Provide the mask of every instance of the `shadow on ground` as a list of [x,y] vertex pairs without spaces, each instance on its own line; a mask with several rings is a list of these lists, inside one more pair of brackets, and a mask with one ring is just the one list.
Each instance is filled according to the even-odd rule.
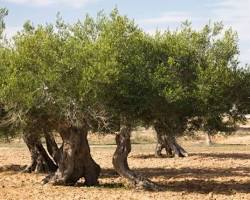
[[[148,178],[155,178],[161,180],[157,183],[163,188],[163,191],[168,191],[190,193],[198,193],[207,194],[211,192],[218,194],[231,195],[237,193],[250,193],[250,181],[236,181],[238,177],[244,177],[249,176],[250,172],[250,167],[228,168],[192,168],[187,167],[178,169],[170,168],[169,169],[163,168],[138,168],[134,169],[136,173]],[[5,166],[0,166],[0,173],[7,172],[12,172],[17,173],[22,171],[26,166],[22,165],[7,165]],[[102,169],[100,180],[103,178],[118,178],[119,176],[112,168]],[[114,182],[100,184],[100,188],[122,188],[125,186],[119,180]],[[210,180],[214,178],[218,179],[224,177],[233,177],[233,179],[221,180],[220,181]],[[77,186],[82,186],[80,182]]]
[[174,178],[190,178],[201,179],[199,178],[206,179],[216,178],[231,177],[244,177],[249,176],[250,172],[250,167],[244,167],[232,168],[234,167],[226,168],[195,168],[186,167],[182,168],[177,168],[179,169],[171,168],[167,168],[169,169],[163,168],[146,168],[134,169],[140,173],[142,173],[146,176],[150,178],[155,177],[163,177],[167,179]]
[[26,167],[28,165],[16,165],[12,164],[10,165],[6,165],[0,166],[0,173],[5,172],[19,172],[23,171]]
[[220,194],[231,195],[237,193],[249,193],[250,191],[250,182],[241,182],[231,181],[217,182],[212,180],[210,181],[192,179],[194,180],[178,181],[171,181],[166,184],[163,185],[164,189],[167,191],[179,192],[196,193],[200,193],[207,194],[211,192],[216,194]]
[[[222,181],[208,180],[214,178],[218,178],[228,176],[247,176],[250,172],[250,168],[239,168],[215,169],[197,169],[189,168],[173,169],[151,168],[141,168],[139,169],[135,169],[134,168],[135,172],[148,178],[153,178],[161,177],[161,181],[157,183],[163,188],[163,191],[183,192],[192,193],[202,193],[207,194],[211,192],[219,194],[231,195],[235,193],[250,193],[250,182],[238,182],[234,180],[226,181]],[[103,169],[102,176],[107,178],[115,177],[119,177],[113,169]]]
[[[186,158],[183,159],[187,159],[189,157],[193,157],[193,156],[197,157],[206,158],[225,159],[233,159],[246,160],[250,159],[250,153],[189,153],[189,156]],[[156,158],[154,154],[137,154],[139,155],[134,155],[130,156],[133,158],[140,159],[147,159],[151,158],[160,159],[167,158],[165,154],[162,155],[162,157]],[[172,159],[174,158],[169,158]]]
[[193,156],[207,157],[207,158],[209,157],[219,159],[232,159],[243,160],[250,159],[250,154],[246,153],[193,153],[192,155],[192,153],[188,155]]

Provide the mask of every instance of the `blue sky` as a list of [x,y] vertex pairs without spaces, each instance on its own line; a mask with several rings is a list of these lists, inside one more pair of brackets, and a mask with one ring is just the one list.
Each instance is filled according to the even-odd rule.
[[239,36],[240,52],[241,50],[240,60],[242,64],[250,63],[250,0],[177,0],[94,0],[0,0],[0,7],[5,7],[9,9],[9,15],[6,20],[7,24],[7,28],[6,33],[9,37],[15,33],[16,31],[21,29],[23,23],[27,20],[31,20],[34,24],[50,22],[54,22],[56,14],[58,10],[66,21],[71,22],[81,19],[88,13],[94,15],[101,10],[108,12],[116,6],[122,14],[125,14],[132,18],[147,32],[154,32],[156,29],[163,30],[168,28],[173,29],[177,28],[181,22],[187,19],[190,20],[195,28],[199,28],[210,21],[223,21],[226,27],[231,27],[238,32]]

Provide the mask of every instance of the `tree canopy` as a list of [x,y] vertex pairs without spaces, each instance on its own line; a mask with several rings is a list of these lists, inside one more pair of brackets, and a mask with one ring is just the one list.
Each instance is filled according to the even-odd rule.
[[[130,134],[132,129],[138,126],[153,126],[161,138],[170,138],[175,149],[179,148],[181,152],[185,152],[175,141],[176,136],[185,134],[191,129],[201,129],[210,133],[233,128],[238,121],[244,121],[244,115],[250,111],[250,70],[249,66],[242,68],[238,59],[239,54],[237,34],[231,29],[225,29],[221,23],[210,23],[198,30],[193,28],[190,22],[184,22],[179,29],[172,31],[157,32],[152,35],[145,32],[132,20],[121,15],[116,8],[108,15],[102,12],[98,13],[96,17],[87,16],[82,20],[70,24],[65,22],[58,13],[55,24],[39,25],[35,26],[29,21],[25,22],[22,29],[9,40],[2,36],[4,28],[4,18],[8,13],[6,9],[0,9],[0,128],[1,134],[8,137],[23,134],[26,143],[32,155],[32,164],[28,169],[32,171],[38,160],[42,160],[41,165],[49,167],[54,174],[48,177],[43,181],[66,185],[74,185],[81,177],[85,177],[85,184],[90,186],[98,183],[100,168],[91,157],[87,136],[88,130],[103,132],[113,132],[120,131],[116,135],[117,148],[113,157],[113,164],[117,172],[130,180],[136,185],[146,188],[155,188],[154,184],[148,180],[138,176],[128,168],[127,157],[131,150]],[[52,131],[57,131],[62,139],[62,146],[58,147],[53,137]],[[44,136],[50,156],[43,147],[40,136]]]
[[[20,126],[24,126],[32,122],[34,118],[45,117],[55,121],[64,120],[72,124],[80,124],[84,122],[112,126],[123,118],[135,127],[139,124],[151,125],[157,120],[165,123],[175,134],[183,133],[190,119],[197,117],[201,120],[202,128],[217,130],[225,115],[229,116],[235,120],[240,120],[249,107],[249,81],[249,68],[239,68],[238,57],[239,53],[236,33],[230,29],[225,30],[221,23],[210,24],[206,25],[200,30],[193,29],[189,22],[184,22],[179,30],[159,32],[154,35],[149,35],[136,25],[134,21],[120,14],[116,8],[108,16],[101,12],[94,18],[87,15],[84,20],[71,24],[66,24],[58,14],[56,24],[33,26],[31,22],[26,22],[21,30],[12,39],[12,45],[8,44],[3,45],[0,52],[1,82],[0,99],[5,108],[13,113]],[[1,9],[1,29],[4,28],[3,18],[7,13],[6,9]]]

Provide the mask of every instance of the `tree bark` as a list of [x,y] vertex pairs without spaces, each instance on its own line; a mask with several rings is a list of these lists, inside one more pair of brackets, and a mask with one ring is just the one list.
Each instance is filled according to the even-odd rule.
[[31,133],[27,133],[23,135],[24,142],[25,142],[30,152],[31,156],[31,164],[25,168],[24,172],[30,172],[28,173],[35,172],[40,173],[55,172],[57,168],[57,167],[53,161],[49,156],[43,146],[39,137],[39,136],[36,135]]
[[211,146],[213,144],[210,133],[209,132],[205,132],[206,140],[206,144],[207,146]]
[[115,152],[113,156],[113,165],[118,174],[127,179],[136,187],[139,188],[151,190],[159,190],[159,187],[155,184],[149,180],[143,177],[139,176],[129,168],[128,162],[127,160],[128,156],[131,151],[131,144],[130,140],[131,132],[131,127],[127,126],[121,126],[120,132],[116,135],[116,141],[117,147]]
[[54,134],[48,131],[44,131],[44,133],[47,149],[50,155],[53,159],[57,165],[58,165],[62,152],[62,148],[58,148],[58,146],[53,135]]
[[71,126],[72,127],[64,128],[59,130],[63,141],[62,148],[62,153],[59,161],[58,162],[58,168],[56,172],[53,176],[48,178],[44,180],[44,183],[49,182],[55,185],[74,185],[80,178],[85,177],[85,185],[89,186],[98,185],[98,179],[100,172],[100,168],[91,157],[89,145],[87,139],[87,128],[79,128]]
[[155,128],[157,135],[157,142],[155,152],[155,156],[158,157],[163,157],[162,152],[163,149],[165,149],[167,157],[174,157],[174,154],[168,142],[169,142],[168,137],[164,134],[162,134],[160,130],[158,129],[160,128],[155,127]]
[[155,152],[155,156],[158,157],[163,157],[162,152],[163,149],[165,149],[167,157],[187,157],[188,155],[188,153],[178,144],[174,135],[172,134],[166,134],[168,133],[165,127],[160,123],[155,123],[154,126],[155,129],[157,134],[157,142]]

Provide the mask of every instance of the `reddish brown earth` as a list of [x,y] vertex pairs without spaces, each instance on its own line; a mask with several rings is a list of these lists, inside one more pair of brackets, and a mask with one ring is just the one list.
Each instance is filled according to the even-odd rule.
[[130,188],[125,180],[117,176],[112,167],[112,157],[115,147],[114,145],[92,145],[91,149],[94,158],[102,168],[102,174],[100,178],[100,186],[96,187],[83,187],[80,180],[79,185],[72,187],[67,187],[46,185],[42,185],[41,181],[45,176],[41,174],[25,174],[20,172],[23,166],[29,164],[29,155],[27,150],[23,143],[17,142],[9,144],[0,144],[0,199],[7,200],[27,200],[44,199],[48,200],[57,199],[64,199],[68,200],[77,199],[124,199],[129,200],[144,199],[185,199],[189,200],[193,199],[197,200],[202,199],[250,199],[250,144],[249,136],[242,136],[235,136],[225,139],[215,146],[207,147],[196,142],[184,142],[183,145],[189,151],[190,156],[186,158],[154,158],[152,153],[154,152],[154,144],[137,145],[133,145],[133,150],[129,158],[129,165],[135,170],[163,187],[163,191],[155,192],[141,191]]

